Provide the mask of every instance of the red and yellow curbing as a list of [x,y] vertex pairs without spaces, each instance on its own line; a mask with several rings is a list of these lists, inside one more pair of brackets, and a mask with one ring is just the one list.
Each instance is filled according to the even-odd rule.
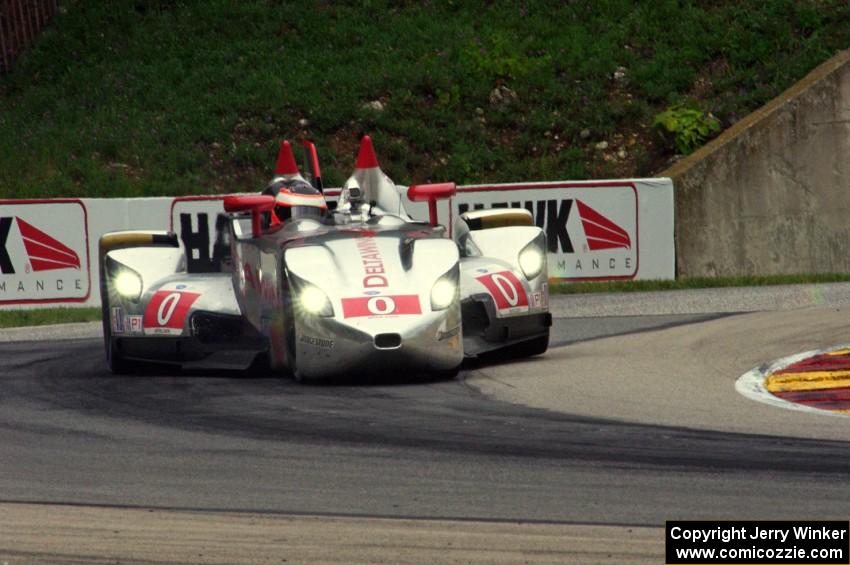
[[765,375],[764,388],[778,398],[812,408],[850,414],[850,347],[822,353],[818,353]]

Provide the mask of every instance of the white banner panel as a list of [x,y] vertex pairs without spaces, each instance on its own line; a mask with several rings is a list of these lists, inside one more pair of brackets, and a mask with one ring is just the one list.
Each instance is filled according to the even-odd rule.
[[186,252],[187,266],[190,272],[210,272],[219,270],[220,260],[229,253],[229,245],[225,242],[226,219],[223,206],[223,197],[176,197],[171,204],[169,229],[178,234],[182,246]]
[[452,205],[453,213],[459,214],[468,210],[494,208],[525,208],[532,213],[535,223],[546,232],[549,249],[549,273],[551,278],[569,281],[643,279],[672,279],[675,275],[673,188],[670,179],[635,179],[631,180],[476,185],[460,187]]
[[[174,230],[187,253],[187,263],[193,272],[217,270],[220,258],[227,254],[222,196],[196,196],[171,198],[10,200],[0,201],[0,308],[20,308],[50,306],[99,306],[98,269],[98,239],[106,232],[131,229]],[[438,204],[439,221],[450,226],[457,216],[467,210],[506,207],[517,207],[531,210],[535,223],[547,232],[550,277],[563,280],[674,279],[675,273],[673,231],[673,188],[670,179],[633,179],[621,180],[460,186],[454,200]],[[400,187],[408,213],[420,220],[428,219],[427,204],[407,201],[405,187]],[[325,191],[329,201],[336,200],[337,188]]]
[[91,291],[89,234],[86,207],[81,200],[20,200],[16,201],[0,201],[0,305],[46,304],[61,303],[84,303],[88,301]]
[[459,191],[455,204],[458,213],[476,209],[493,208],[524,208],[532,213],[536,225],[546,232],[549,252],[549,273],[552,278],[575,280],[598,279],[634,279],[639,271],[638,194],[633,182],[590,186],[538,185],[512,185],[467,187]]

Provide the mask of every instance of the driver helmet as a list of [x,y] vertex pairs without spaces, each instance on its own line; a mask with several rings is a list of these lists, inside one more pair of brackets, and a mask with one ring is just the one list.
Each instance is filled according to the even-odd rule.
[[300,179],[274,179],[262,193],[269,194],[275,197],[275,203],[273,223],[279,223],[290,219],[307,218],[320,219],[327,210],[327,205],[320,191],[315,188],[305,181]]

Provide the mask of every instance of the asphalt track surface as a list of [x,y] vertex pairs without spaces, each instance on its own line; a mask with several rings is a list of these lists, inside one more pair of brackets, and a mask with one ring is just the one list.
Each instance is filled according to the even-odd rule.
[[[733,293],[653,293],[624,299],[643,315],[613,316],[622,296],[559,299],[552,307],[556,317],[552,350],[540,359],[521,361],[497,358],[468,364],[456,381],[360,382],[306,387],[285,379],[159,370],[151,374],[115,377],[105,370],[101,341],[97,337],[0,342],[0,505],[23,512],[33,503],[58,508],[146,509],[150,511],[224,512],[369,520],[390,518],[437,525],[448,519],[492,524],[536,523],[543,527],[567,525],[659,528],[667,519],[846,519],[850,513],[850,422],[846,419],[784,411],[745,399],[734,391],[734,380],[756,365],[796,352],[850,342],[846,284],[783,288],[794,298],[767,298],[767,312],[749,313],[756,301]],[[607,553],[608,562],[658,561],[664,546],[660,539],[636,553]],[[0,542],[0,556],[39,556]]]

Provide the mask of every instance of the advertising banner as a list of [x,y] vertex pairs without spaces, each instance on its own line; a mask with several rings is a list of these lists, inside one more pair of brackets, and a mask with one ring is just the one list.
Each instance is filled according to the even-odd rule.
[[570,280],[611,280],[636,278],[639,272],[641,247],[640,242],[638,208],[638,190],[633,182],[617,181],[593,184],[561,183],[461,187],[454,202],[456,213],[461,214],[469,210],[492,208],[523,208],[531,212],[536,225],[546,232],[549,254],[549,274],[552,278]]
[[86,207],[81,200],[0,200],[0,305],[71,303],[86,303],[91,294],[90,257],[88,224]]
[[178,234],[180,242],[186,253],[187,267],[188,272],[212,272],[220,270],[221,261],[229,252],[229,244],[226,239],[226,219],[223,206],[223,197],[200,197],[179,197],[172,199],[169,229]]
[[[674,218],[673,184],[669,178],[597,181],[573,181],[459,186],[451,204],[440,202],[438,208],[440,222],[450,226],[460,214],[472,210],[495,208],[524,208],[531,212],[534,223],[547,234],[549,275],[552,279],[565,282],[594,280],[671,279],[675,277]],[[428,218],[427,204],[406,201],[406,190],[402,190],[407,211],[415,218],[424,220]]]
[[[0,201],[0,307],[36,307],[41,305],[100,306],[97,262],[99,237],[110,231],[134,229],[171,230],[177,234],[186,254],[187,266],[191,272],[217,271],[229,251],[222,195],[139,199],[13,200]],[[460,186],[453,200],[438,202],[438,220],[449,227],[465,211],[494,208],[524,208],[531,212],[534,223],[547,234],[549,274],[552,279],[566,281],[642,279],[672,279],[675,275],[673,228],[673,188],[670,179],[630,179],[626,180],[528,183]],[[428,220],[427,203],[407,201],[407,187],[399,187],[408,213],[417,220]],[[325,198],[332,203],[338,197],[339,189],[327,189]]]

